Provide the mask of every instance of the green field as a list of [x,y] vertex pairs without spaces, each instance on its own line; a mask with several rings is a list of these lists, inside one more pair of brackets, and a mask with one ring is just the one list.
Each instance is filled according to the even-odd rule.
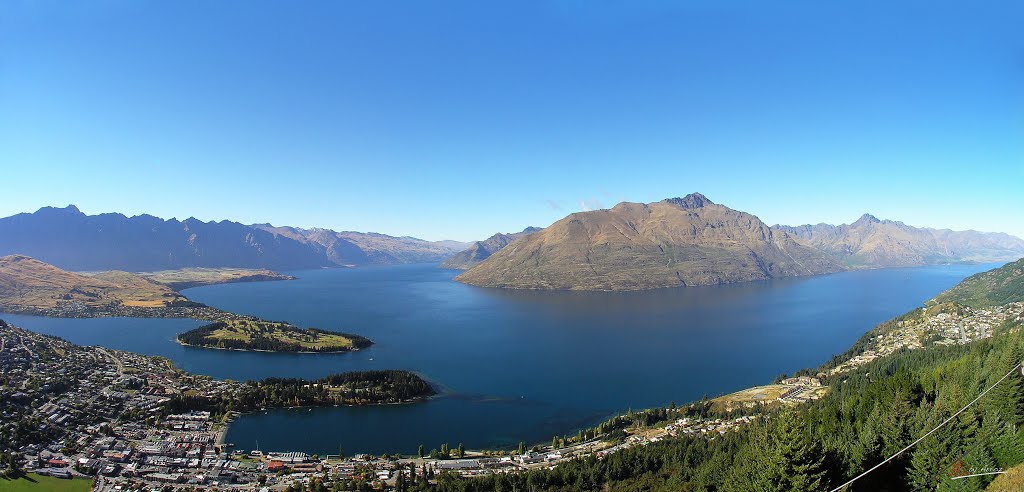
[[61,479],[33,474],[30,473],[25,477],[15,480],[9,480],[4,478],[0,478],[0,491],[7,492],[37,491],[56,492],[87,492],[91,490],[93,481],[89,479]]

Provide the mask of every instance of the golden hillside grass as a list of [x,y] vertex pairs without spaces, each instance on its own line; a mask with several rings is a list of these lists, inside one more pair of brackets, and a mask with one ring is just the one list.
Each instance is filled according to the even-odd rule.
[[132,273],[115,271],[88,274],[72,273],[23,255],[0,256],[0,303],[27,307],[52,308],[64,303],[79,303],[92,307],[102,307],[118,302],[126,306],[143,307],[160,307],[187,299],[166,286]]

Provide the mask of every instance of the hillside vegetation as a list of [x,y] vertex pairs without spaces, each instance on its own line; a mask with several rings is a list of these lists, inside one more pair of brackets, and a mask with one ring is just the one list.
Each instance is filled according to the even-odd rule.
[[958,285],[936,297],[935,301],[939,303],[948,302],[953,302],[976,308],[1001,305],[1010,302],[1016,302],[1024,297],[1024,259],[1019,259],[1000,268],[976,274],[962,281]]

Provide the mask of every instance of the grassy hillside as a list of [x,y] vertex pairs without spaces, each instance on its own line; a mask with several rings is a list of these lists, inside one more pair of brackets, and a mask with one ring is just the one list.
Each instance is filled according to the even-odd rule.
[[160,307],[184,303],[189,301],[168,287],[131,273],[114,271],[89,274],[72,273],[23,255],[0,256],[0,305],[11,307],[53,308],[63,304],[75,304],[93,307],[100,307],[116,304],[137,307]]
[[937,303],[953,302],[972,307],[978,308],[1001,305],[1010,302],[1015,302],[1024,298],[1024,258],[1010,263],[1000,268],[976,274],[966,279],[953,288],[934,298]]

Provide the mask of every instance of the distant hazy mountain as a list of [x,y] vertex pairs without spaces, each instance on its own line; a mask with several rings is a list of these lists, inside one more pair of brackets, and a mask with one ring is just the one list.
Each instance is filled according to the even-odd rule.
[[288,227],[275,227],[268,224],[255,224],[255,228],[304,243],[324,252],[331,263],[337,265],[397,264],[437,262],[466,247],[467,243],[452,241],[441,241],[433,242],[411,237],[395,237],[377,233],[365,233],[346,231],[338,232],[321,228],[307,229]]
[[232,267],[283,270],[352,265],[438,261],[465,247],[463,243],[434,243],[412,238],[396,238],[379,234],[341,233],[319,229],[307,231],[293,228],[275,228],[268,225],[252,226],[229,221],[205,222],[192,218],[181,221],[175,219],[165,220],[148,215],[129,217],[116,213],[87,216],[72,205],[65,208],[45,207],[34,213],[24,213],[0,219],[0,255],[19,254],[27,255],[67,270],[104,270],[151,271],[192,267]]
[[483,261],[518,238],[525,235],[542,230],[541,228],[533,227],[528,227],[521,232],[504,234],[505,233],[498,233],[485,240],[473,243],[469,248],[454,255],[441,263],[440,267],[443,268],[465,270],[470,268]]
[[894,267],[963,262],[1009,261],[1024,256],[1024,240],[1002,233],[986,233],[974,231],[955,231],[913,227],[897,221],[880,220],[866,213],[854,223],[835,226],[827,224],[776,227],[800,238],[809,244],[829,254],[850,268]]
[[769,227],[755,216],[713,203],[702,195],[696,193],[683,197],[647,204],[622,202],[611,209],[574,213],[556,222],[542,231],[521,237],[455,279],[466,283],[482,286],[535,289],[609,290],[633,290],[666,287],[728,283],[780,277],[828,273],[843,270],[839,262],[782,231]]

